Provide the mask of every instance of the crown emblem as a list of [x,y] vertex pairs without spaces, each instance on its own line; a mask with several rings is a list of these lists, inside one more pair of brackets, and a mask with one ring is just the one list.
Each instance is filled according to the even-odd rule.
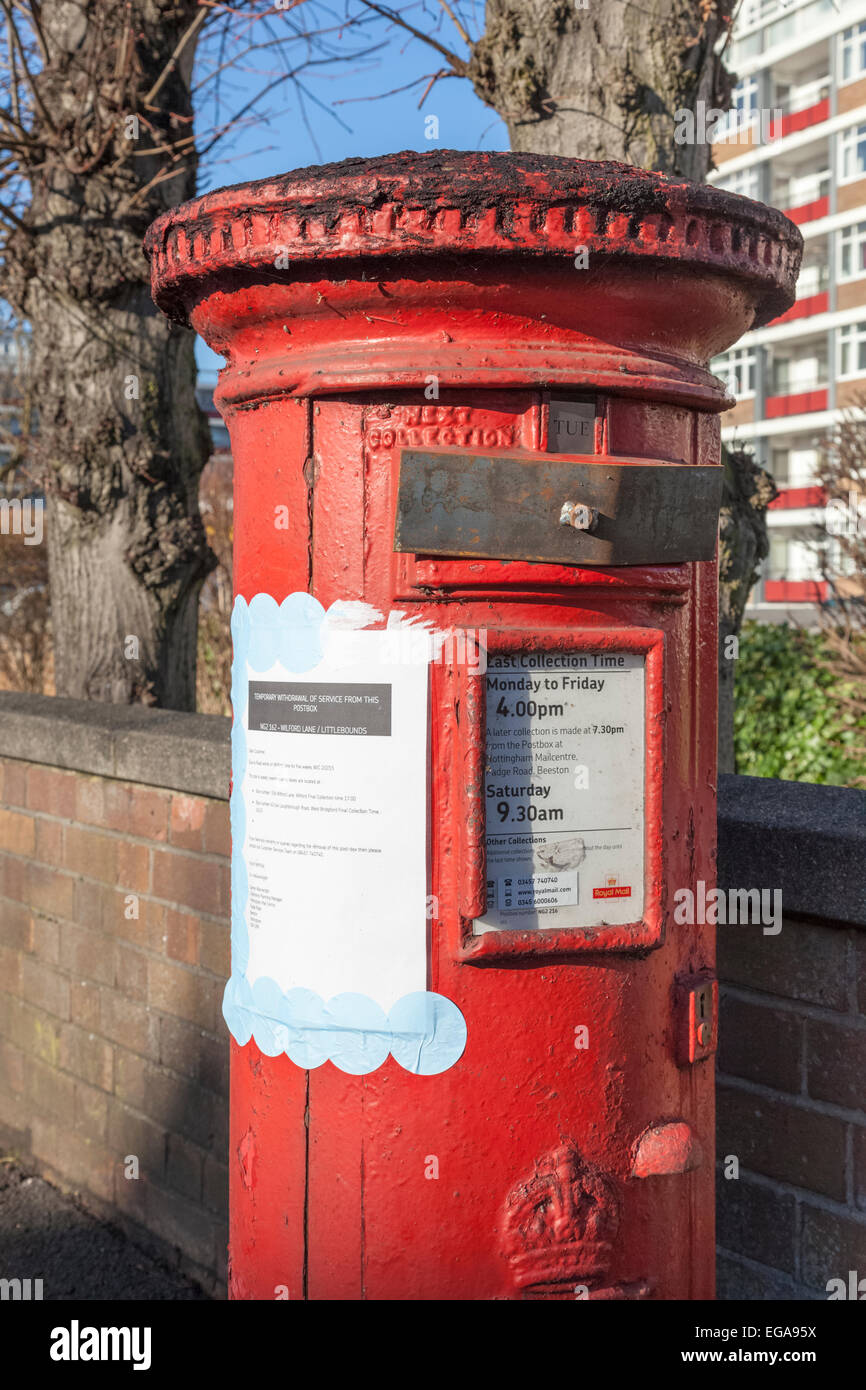
[[609,1266],[620,1219],[620,1203],[615,1187],[607,1174],[583,1161],[574,1143],[570,1139],[538,1160],[533,1174],[516,1185],[507,1196],[504,1223],[504,1253],[511,1266],[514,1280],[526,1297],[573,1298],[575,1283],[591,1287],[602,1282]]

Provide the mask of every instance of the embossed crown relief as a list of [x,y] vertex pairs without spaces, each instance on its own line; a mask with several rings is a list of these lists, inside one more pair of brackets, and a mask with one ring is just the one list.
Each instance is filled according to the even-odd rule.
[[505,1202],[503,1252],[510,1265],[514,1285],[525,1299],[557,1299],[632,1300],[647,1298],[652,1290],[647,1280],[628,1285],[606,1282],[622,1212],[616,1185],[609,1175],[583,1161],[574,1142],[569,1140],[537,1160],[534,1173],[513,1187]]

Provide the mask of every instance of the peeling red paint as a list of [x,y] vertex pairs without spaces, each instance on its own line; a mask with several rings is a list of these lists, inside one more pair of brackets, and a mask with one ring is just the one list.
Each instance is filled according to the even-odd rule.
[[252,1190],[255,1185],[256,1143],[255,1135],[252,1128],[248,1128],[237,1148],[238,1164],[242,1181],[245,1188]]

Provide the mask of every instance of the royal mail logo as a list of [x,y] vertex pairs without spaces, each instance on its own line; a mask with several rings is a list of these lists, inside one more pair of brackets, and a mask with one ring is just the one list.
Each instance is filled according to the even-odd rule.
[[605,876],[604,886],[594,888],[592,896],[596,899],[626,898],[631,896],[632,890],[631,886],[620,884],[618,876],[611,874]]

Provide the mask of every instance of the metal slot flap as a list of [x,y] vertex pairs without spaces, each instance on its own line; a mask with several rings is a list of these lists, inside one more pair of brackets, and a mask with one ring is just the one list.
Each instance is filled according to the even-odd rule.
[[403,450],[401,456],[394,547],[396,551],[456,557],[513,559],[593,566],[664,564],[714,559],[723,475],[723,467],[639,461],[598,455],[589,460],[525,451],[490,456],[447,450]]

